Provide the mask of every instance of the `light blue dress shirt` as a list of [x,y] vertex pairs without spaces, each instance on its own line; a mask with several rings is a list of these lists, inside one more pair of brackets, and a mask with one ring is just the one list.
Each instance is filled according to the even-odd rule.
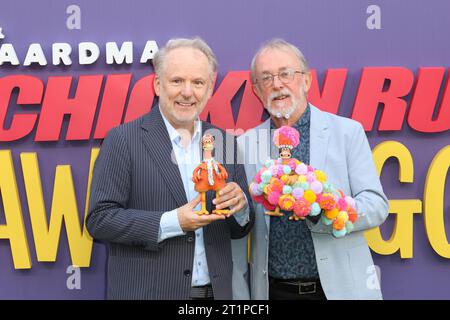
[[[188,202],[192,201],[199,194],[195,191],[192,176],[194,170],[201,161],[200,145],[202,128],[200,120],[195,121],[194,134],[189,144],[185,147],[183,147],[180,134],[170,123],[161,112],[165,124],[169,134],[173,149],[173,154],[176,158]],[[192,286],[202,286],[210,283],[210,279],[208,269],[204,244],[203,232],[203,228],[200,228],[195,231],[195,241],[194,262],[192,276]],[[177,209],[174,210],[166,212],[162,215],[160,223],[159,242],[169,238],[187,234],[181,228],[178,220]],[[241,226],[245,226],[249,220],[249,210],[247,204],[243,209],[233,215],[236,220]],[[202,208],[200,203],[194,210],[198,211]]]

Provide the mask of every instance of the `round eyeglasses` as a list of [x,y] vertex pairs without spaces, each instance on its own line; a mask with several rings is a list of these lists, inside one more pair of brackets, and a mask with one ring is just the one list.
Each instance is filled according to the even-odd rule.
[[268,87],[272,85],[275,77],[278,76],[279,80],[284,84],[290,83],[294,78],[296,73],[304,74],[307,73],[303,71],[299,71],[292,69],[285,69],[277,74],[273,74],[267,73],[263,74],[261,77],[256,79],[255,83],[261,83],[263,86]]

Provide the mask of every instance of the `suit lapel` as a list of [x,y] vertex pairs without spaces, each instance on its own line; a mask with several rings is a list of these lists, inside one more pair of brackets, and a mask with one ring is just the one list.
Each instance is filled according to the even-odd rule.
[[320,170],[324,170],[324,169],[328,147],[329,136],[328,123],[327,119],[324,115],[324,113],[312,105],[310,104],[311,111],[310,140],[310,164],[315,168]]
[[155,163],[164,177],[165,182],[170,190],[177,205],[179,207],[187,203],[186,195],[178,166],[175,157],[172,156],[172,144],[161,114],[158,107],[154,107],[150,113],[144,117],[141,127],[142,129],[142,140],[149,154],[153,159]]
[[[257,140],[258,147],[250,152],[257,152],[257,159],[258,159],[255,170],[255,175],[261,168],[265,163],[266,160],[270,159],[274,159],[276,158],[272,141],[272,132],[270,132],[270,118],[266,120],[266,121],[256,128]],[[261,204],[256,204],[254,201],[254,204],[261,207],[264,215],[265,222],[267,227],[266,232],[268,233],[270,225],[270,216],[264,214],[266,210]],[[259,157],[263,157],[261,149],[264,148],[266,155],[265,160]],[[261,135],[259,130],[262,130]]]

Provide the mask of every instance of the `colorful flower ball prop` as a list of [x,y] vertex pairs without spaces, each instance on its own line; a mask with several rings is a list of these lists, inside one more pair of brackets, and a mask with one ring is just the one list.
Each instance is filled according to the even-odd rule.
[[280,150],[280,158],[273,160],[268,160],[258,172],[249,187],[250,193],[255,201],[262,204],[266,210],[276,212],[265,212],[270,215],[283,216],[278,211],[292,212],[291,220],[302,220],[306,217],[320,216],[320,221],[325,225],[330,226],[332,235],[337,238],[343,237],[354,229],[354,224],[358,218],[355,200],[334,187],[329,181],[326,173],[291,157],[290,151],[300,143],[298,131],[293,128],[285,126],[275,130],[273,142]]

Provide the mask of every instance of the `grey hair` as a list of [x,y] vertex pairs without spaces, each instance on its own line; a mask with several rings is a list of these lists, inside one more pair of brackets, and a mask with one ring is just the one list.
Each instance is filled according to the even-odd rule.
[[160,77],[162,74],[164,67],[164,61],[167,54],[171,51],[178,48],[191,48],[196,49],[203,53],[207,58],[209,63],[211,74],[211,79],[214,79],[214,74],[217,69],[217,61],[215,56],[212,50],[205,41],[199,37],[195,37],[191,39],[184,38],[180,38],[172,39],[167,42],[165,46],[159,49],[154,56],[153,60],[153,64],[156,75]]
[[292,51],[296,55],[300,62],[303,67],[303,71],[308,72],[309,68],[308,64],[303,54],[297,47],[290,43],[284,40],[279,38],[275,38],[268,41],[264,43],[259,49],[253,58],[251,64],[251,79],[254,84],[256,80],[255,69],[255,64],[257,59],[262,52],[268,49],[287,49]]

